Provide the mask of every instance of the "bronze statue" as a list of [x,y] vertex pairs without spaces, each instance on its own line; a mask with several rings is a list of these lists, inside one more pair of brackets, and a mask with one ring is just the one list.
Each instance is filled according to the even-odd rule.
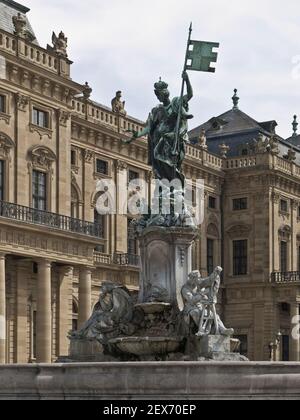
[[[188,140],[188,120],[194,117],[189,114],[189,102],[193,96],[193,90],[187,72],[183,71],[182,77],[187,87],[187,94],[182,97],[176,97],[171,100],[168,88],[168,84],[160,80],[154,85],[155,93],[161,104],[153,108],[147,121],[145,129],[141,132],[131,131],[133,135],[131,139],[125,142],[129,143],[141,137],[148,136],[149,164],[152,166],[154,174],[157,179],[166,179],[171,182],[174,179],[179,179],[184,183],[184,177],[181,170],[183,161],[185,157],[185,145]],[[176,145],[176,131],[178,120],[178,116],[180,116],[179,127],[179,138]]]

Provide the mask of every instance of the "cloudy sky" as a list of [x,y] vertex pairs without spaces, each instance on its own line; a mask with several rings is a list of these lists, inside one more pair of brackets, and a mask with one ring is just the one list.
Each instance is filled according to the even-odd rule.
[[191,128],[230,109],[233,89],[238,88],[241,109],[259,121],[276,119],[279,125],[277,133],[285,137],[291,135],[291,122],[295,113],[300,116],[300,8],[298,0],[233,0],[229,1],[221,0],[108,0],[50,0],[46,2],[39,0],[18,0],[31,8],[29,18],[42,47],[50,42],[52,30],[65,32],[69,39],[69,56],[74,62],[72,69],[72,79],[82,83],[87,80],[93,88],[93,99],[109,106],[116,90],[122,89],[128,113],[144,121],[151,107],[157,103],[153,93],[153,84],[160,76],[169,83],[172,95],[177,96],[180,91],[180,77],[183,65],[187,34],[190,21],[194,24],[193,39],[221,42],[216,74],[190,72],[195,94],[190,109],[195,116]]

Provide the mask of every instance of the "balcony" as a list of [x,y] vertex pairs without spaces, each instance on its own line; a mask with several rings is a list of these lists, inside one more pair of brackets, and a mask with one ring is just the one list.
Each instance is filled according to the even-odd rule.
[[300,283],[300,272],[275,272],[271,274],[271,281],[272,283],[281,284],[296,283]]
[[123,266],[140,267],[140,256],[131,254],[127,254],[116,253],[113,257],[113,263],[117,265]]
[[73,218],[66,216],[35,209],[11,203],[0,201],[0,218],[14,220],[34,225],[45,226],[62,231],[86,235],[95,238],[103,238],[103,227],[97,224]]

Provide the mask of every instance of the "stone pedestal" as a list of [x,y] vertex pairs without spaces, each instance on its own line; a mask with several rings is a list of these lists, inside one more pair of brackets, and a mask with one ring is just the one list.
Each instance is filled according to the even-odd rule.
[[189,338],[187,341],[186,350],[186,355],[188,356],[188,360],[193,361],[216,361],[239,362],[244,362],[249,360],[235,351],[238,351],[239,344],[238,340],[233,339],[230,337],[218,335],[208,335],[210,336],[198,337],[194,336]]
[[143,231],[139,238],[142,265],[140,279],[140,288],[139,303],[146,303],[149,292],[154,288],[165,289],[168,297],[167,301],[182,311],[183,305],[181,294],[181,290],[187,279],[189,274],[192,270],[192,244],[199,234],[192,228],[183,228],[149,227]]

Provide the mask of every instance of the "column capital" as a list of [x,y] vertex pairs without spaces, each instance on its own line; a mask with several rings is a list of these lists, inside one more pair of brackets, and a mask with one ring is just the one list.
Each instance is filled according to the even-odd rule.
[[7,255],[7,254],[0,252],[0,260],[5,260]]
[[74,267],[70,265],[71,266],[68,265],[64,266],[59,266],[58,269],[60,273],[61,274],[66,276],[70,276],[73,275],[74,269]]
[[52,267],[53,261],[51,260],[39,258],[40,259],[36,259],[36,263],[40,266],[48,266]]

